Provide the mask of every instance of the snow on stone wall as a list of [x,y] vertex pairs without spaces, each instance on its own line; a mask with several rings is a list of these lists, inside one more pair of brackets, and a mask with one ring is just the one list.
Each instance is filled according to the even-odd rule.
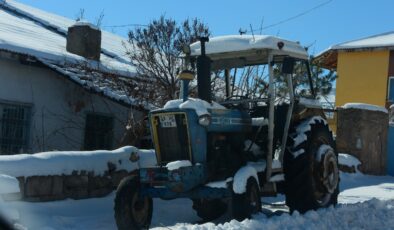
[[338,156],[339,165],[339,169],[344,172],[352,173],[356,173],[358,171],[358,167],[362,164],[361,163],[356,157],[346,153],[339,153]]
[[361,103],[348,103],[343,106],[342,107],[342,108],[347,109],[357,109],[373,111],[378,111],[386,113],[388,113],[388,110],[386,108],[379,106],[369,104]]
[[[147,167],[155,165],[155,156],[153,150],[140,150],[135,147],[127,146],[111,151],[100,150],[94,151],[60,151],[46,152],[34,154],[4,155],[0,156],[0,173],[11,176],[16,177],[43,176],[56,175],[70,175],[75,171],[81,171],[92,172],[96,175],[103,175],[108,169],[110,163],[118,170],[123,170],[132,171],[138,168],[141,163],[145,167]],[[139,153],[140,159],[140,163],[132,162],[129,160],[130,156],[134,152]]]
[[[101,150],[97,151],[73,152],[47,152],[30,155],[26,154],[6,156],[0,156],[0,186],[4,191],[0,189],[0,193],[4,200],[13,200],[22,199],[30,201],[41,201],[58,200],[68,198],[79,199],[104,196],[112,192],[118,185],[121,180],[131,174],[140,167],[150,167],[156,165],[156,158],[153,150],[140,150],[131,146],[127,146],[113,151],[107,151]],[[131,162],[130,157],[133,153],[138,154],[139,158],[138,162]],[[15,191],[15,186],[20,187],[20,193]],[[16,177],[18,181],[12,180]]]

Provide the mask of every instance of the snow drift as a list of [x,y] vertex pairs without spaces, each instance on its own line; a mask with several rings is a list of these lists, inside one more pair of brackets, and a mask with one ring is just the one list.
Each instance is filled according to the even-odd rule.
[[235,220],[222,224],[216,225],[212,223],[209,223],[201,225],[191,225],[187,226],[177,225],[170,229],[191,229],[195,230],[222,229],[268,229],[272,230],[281,229],[392,229],[394,225],[394,200],[384,201],[373,199],[364,203],[350,204],[341,204],[336,207],[332,207],[325,209],[321,209],[317,211],[310,211],[303,215],[301,215],[296,211],[292,215],[285,213],[279,216],[269,217],[263,214],[256,215],[251,219],[240,222]]

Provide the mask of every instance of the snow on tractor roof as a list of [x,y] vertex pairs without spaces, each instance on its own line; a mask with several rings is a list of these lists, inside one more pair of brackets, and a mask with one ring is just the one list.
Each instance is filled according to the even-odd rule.
[[[228,35],[226,36],[221,36],[210,38],[209,42],[206,43],[206,53],[213,61],[226,59],[234,61],[229,65],[240,66],[258,64],[267,63],[268,51],[272,51],[276,55],[290,56],[301,59],[308,59],[308,55],[306,49],[297,42],[286,40],[278,37],[267,35]],[[191,51],[191,56],[196,56],[201,54],[200,42],[196,42],[190,45]],[[283,47],[281,49],[279,43],[283,43]],[[238,62],[241,58],[243,62]]]

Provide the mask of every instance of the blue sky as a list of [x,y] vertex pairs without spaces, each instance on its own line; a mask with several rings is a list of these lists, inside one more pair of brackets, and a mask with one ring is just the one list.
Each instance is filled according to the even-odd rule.
[[[101,12],[105,12],[102,26],[132,24],[145,24],[163,14],[178,21],[188,18],[196,17],[208,24],[214,35],[237,34],[240,28],[250,30],[250,23],[254,29],[259,29],[263,20],[263,27],[271,25],[302,13],[306,14],[279,25],[263,30],[263,34],[269,34],[278,35],[287,39],[300,41],[304,45],[312,45],[309,53],[318,53],[331,45],[350,40],[394,30],[394,0],[377,0],[373,1],[353,0],[234,0],[205,0],[193,1],[159,0],[145,0],[139,1],[125,0],[20,0],[18,1],[54,13],[74,19],[81,9],[85,9],[85,18],[90,21],[95,21]],[[105,27],[105,29],[123,36],[127,36],[127,31],[134,27],[117,28]],[[307,11],[323,3],[323,6],[309,12]]]

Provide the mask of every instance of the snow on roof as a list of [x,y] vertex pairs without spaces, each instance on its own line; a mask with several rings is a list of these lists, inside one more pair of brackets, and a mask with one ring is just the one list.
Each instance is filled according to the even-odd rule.
[[330,49],[337,49],[335,50],[344,49],[354,49],[369,48],[390,47],[394,47],[394,31],[384,33],[376,35],[375,35],[360,39],[358,39],[342,43],[330,47]]
[[[19,3],[13,0],[6,0],[4,5],[8,9],[14,10],[19,13],[26,16],[39,22],[43,25],[50,27],[65,35],[67,34],[68,28],[78,22],[77,21],[67,18],[54,14],[46,12],[36,8]],[[110,33],[106,31],[102,31],[102,41],[101,45],[103,53],[107,53],[122,62],[131,63],[125,53],[124,45],[127,45],[127,41],[123,38],[114,34]]]
[[361,103],[348,103],[343,106],[342,107],[342,108],[347,109],[358,109],[362,110],[377,111],[381,112],[388,113],[388,110],[386,108],[379,106],[369,104]]
[[[101,57],[99,62],[92,60],[70,53],[66,51],[66,40],[68,28],[80,22],[49,13],[17,2],[12,0],[0,1],[0,50],[12,52],[32,57],[50,68],[54,69],[78,83],[83,83],[84,88],[91,89],[112,99],[133,105],[137,105],[141,104],[129,96],[125,90],[112,90],[106,86],[107,79],[102,79],[104,75],[109,75],[126,78],[136,78],[136,69],[127,57],[125,48],[127,41],[123,38],[105,31],[102,31]],[[80,65],[95,72],[97,77],[96,81],[87,82],[90,72],[82,76],[69,70],[69,66],[75,66]],[[89,85],[95,87],[85,87]]]
[[332,68],[336,68],[337,52],[341,50],[363,50],[386,49],[390,49],[394,48],[394,31],[389,31],[391,32],[387,32],[359,39],[349,41],[334,45],[331,46],[327,49],[318,54],[315,59],[324,67]]
[[[210,38],[209,42],[206,43],[206,52],[208,55],[213,54],[227,53],[239,51],[257,50],[266,49],[274,50],[279,51],[278,42],[283,42],[284,44],[283,49],[279,50],[285,54],[290,54],[298,56],[296,57],[307,59],[308,55],[306,49],[296,42],[286,40],[278,37],[267,35],[229,35],[225,36],[221,36]],[[192,56],[201,54],[200,42],[195,42],[190,46]]]

